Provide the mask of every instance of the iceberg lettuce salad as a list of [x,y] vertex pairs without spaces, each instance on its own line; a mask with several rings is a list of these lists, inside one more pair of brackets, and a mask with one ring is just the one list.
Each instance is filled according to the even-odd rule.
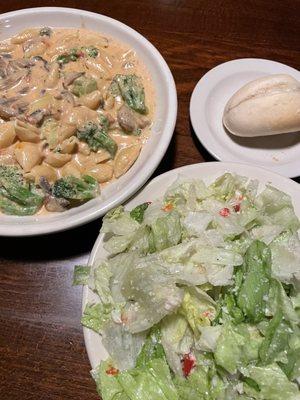
[[234,174],[226,173],[207,186],[202,180],[180,177],[167,189],[164,198],[141,204],[128,212],[121,206],[111,211],[104,217],[101,232],[105,234],[103,246],[109,255],[97,265],[90,267],[76,267],[74,277],[75,284],[86,284],[98,295],[98,302],[86,305],[82,318],[82,324],[100,334],[110,357],[92,371],[99,395],[105,400],[283,400],[300,400],[300,243],[298,234],[299,222],[288,195],[269,185],[258,194],[258,181]]

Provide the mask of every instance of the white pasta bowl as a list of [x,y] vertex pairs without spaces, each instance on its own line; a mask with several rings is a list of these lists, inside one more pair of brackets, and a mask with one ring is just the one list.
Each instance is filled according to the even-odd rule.
[[135,50],[138,56],[146,66],[151,76],[155,92],[155,98],[156,108],[151,135],[144,146],[138,159],[128,172],[123,176],[103,189],[100,196],[80,206],[61,213],[21,217],[0,215],[0,236],[27,236],[62,231],[86,223],[103,215],[112,208],[123,202],[131,196],[144,184],[154,171],[166,152],[174,130],[177,113],[177,97],[175,83],[169,68],[162,56],[154,46],[140,34],[122,23],[111,18],[82,10],[67,8],[43,7],[14,11],[0,15],[0,40],[6,39],[29,27],[42,26],[73,28],[83,28],[105,34],[129,46]]

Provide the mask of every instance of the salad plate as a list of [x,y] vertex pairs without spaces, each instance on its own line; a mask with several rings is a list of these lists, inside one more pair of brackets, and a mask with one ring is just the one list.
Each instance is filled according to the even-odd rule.
[[[100,303],[99,292],[102,301],[110,296],[105,288],[110,276],[105,267],[101,270],[107,259],[117,254],[125,259],[112,267],[113,273],[126,267],[126,252],[130,243],[131,249],[139,253],[141,243],[136,244],[132,243],[132,229],[136,230],[134,219],[142,224],[150,224],[153,229],[156,250],[144,250],[150,261],[149,268],[156,256],[158,248],[162,249],[163,259],[172,263],[172,257],[178,261],[171,273],[180,275],[179,285],[199,285],[204,290],[200,292],[208,309],[204,313],[204,318],[210,318],[216,304],[204,291],[216,285],[229,285],[233,283],[227,277],[233,275],[233,265],[241,265],[244,255],[246,260],[257,259],[258,252],[267,263],[268,245],[274,244],[274,255],[279,242],[289,230],[295,235],[293,240],[299,242],[297,230],[299,226],[300,208],[300,188],[298,184],[289,179],[259,167],[236,163],[210,162],[201,164],[195,164],[172,170],[155,178],[122,208],[115,209],[104,218],[102,229],[92,251],[88,264],[91,268],[83,290],[83,310],[84,338],[89,359],[93,369],[92,374],[97,383],[98,390],[110,382],[101,381],[98,387],[99,380],[104,379],[99,364],[108,358],[108,353],[102,342],[102,337],[95,332],[104,321],[99,321],[93,312]],[[203,246],[203,253],[192,259],[204,265],[208,262],[215,263],[215,268],[206,280],[196,283],[199,271],[181,272],[179,266],[187,253],[192,252],[193,246]],[[128,324],[131,331],[138,332],[154,325],[158,310],[153,311],[153,316],[149,311],[145,317],[137,322],[133,316],[137,309],[132,309],[129,300],[127,311],[118,315],[118,311],[114,310],[113,321],[118,321],[119,326]],[[118,335],[109,338],[106,330],[104,341],[114,351],[109,356],[119,358],[122,370],[128,368],[127,361],[136,351],[135,344],[123,337],[124,345],[120,346]],[[187,354],[179,361],[167,354],[167,361],[173,371],[177,371],[187,377],[197,362],[188,350],[181,350]],[[180,235],[183,239],[180,245],[175,221],[169,225],[152,227],[162,214],[173,210],[174,203],[181,216],[185,215]],[[277,252],[278,262],[274,261],[274,268],[278,268],[276,279],[286,282],[287,276],[292,270],[292,261]],[[119,287],[120,291],[112,287],[113,296],[120,296],[120,292],[135,290],[135,285],[144,280],[146,284],[147,276],[139,269],[136,276],[130,274],[129,288]],[[210,326],[214,332],[202,331],[203,340],[197,343],[202,350],[210,351],[215,339],[209,337],[215,333],[214,326]],[[299,399],[300,395],[295,384],[281,377],[286,385],[284,390],[290,390],[292,395],[288,399]],[[205,234],[205,243],[200,238],[211,221],[214,217],[213,227],[220,227]],[[107,367],[108,364],[101,364],[106,366],[106,375],[114,377],[119,371],[113,366]],[[174,297],[164,304],[164,314],[168,313],[176,301]],[[245,234],[243,240],[232,243],[227,247],[223,242],[243,234]],[[218,355],[220,364],[229,369],[226,354]],[[201,199],[200,216],[192,210],[196,210],[195,199]],[[137,360],[137,365],[143,365],[143,349]],[[227,249],[221,254],[214,253],[219,246]],[[249,368],[244,370],[245,378],[249,372],[251,384],[253,377]],[[216,264],[228,264],[220,273]],[[178,378],[175,384],[183,387],[186,383]],[[118,274],[119,278],[115,280],[116,286],[125,278]],[[147,284],[147,290],[151,296],[151,278]],[[261,222],[257,225],[250,223],[256,218]],[[225,306],[222,310],[224,319],[228,310]],[[162,201],[162,186],[167,191]],[[243,381],[236,381],[237,388],[243,385]],[[169,390],[175,390],[173,384],[169,382]],[[299,250],[295,249],[295,257],[300,257]],[[170,349],[164,342],[164,349],[167,353]],[[283,262],[287,271],[279,269]],[[281,373],[276,365],[274,374]],[[220,261],[220,257],[225,257],[228,261]],[[250,312],[245,305],[244,313]],[[264,295],[262,301],[266,301],[268,296]],[[292,319],[297,318],[291,310]],[[191,268],[187,262],[184,268]],[[269,388],[262,389],[268,394]],[[289,251],[293,249],[291,240]],[[207,243],[211,244],[211,249],[207,248]],[[266,384],[262,377],[261,385]],[[253,397],[241,397],[248,400]],[[231,214],[232,220],[226,219]],[[177,251],[172,253],[172,246]],[[174,394],[174,399],[181,398]],[[249,254],[245,256],[246,247]],[[160,229],[166,233],[161,235]],[[233,366],[231,374],[236,370]],[[194,186],[195,179],[199,182]],[[185,205],[180,201],[184,198]],[[180,344],[185,348],[184,341]],[[286,265],[291,261],[291,266]],[[300,277],[295,275],[295,280]],[[174,234],[170,233],[174,228]],[[270,397],[258,397],[265,399]],[[229,249],[235,253],[230,253]],[[251,255],[251,251],[256,253]]]
[[300,71],[281,63],[265,59],[245,58],[230,61],[219,65],[207,72],[199,81],[195,87],[190,100],[190,116],[192,125],[196,135],[201,143],[210,153],[216,159],[227,162],[242,162],[263,167],[285,176],[293,178],[300,175],[300,162],[298,157],[300,150],[300,139],[299,132],[273,136],[248,138],[235,136],[227,132],[222,123],[223,112],[226,104],[233,94],[248,82],[272,74],[287,74],[300,81]]

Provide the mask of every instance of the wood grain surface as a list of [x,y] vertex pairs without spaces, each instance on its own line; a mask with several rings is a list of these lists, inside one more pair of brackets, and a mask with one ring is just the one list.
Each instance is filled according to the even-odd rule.
[[[100,227],[101,219],[85,226],[67,232],[41,237],[20,239],[0,238],[0,400],[58,400],[62,399],[83,400],[97,400],[94,384],[89,374],[90,367],[85,350],[80,322],[81,306],[81,288],[71,286],[73,265],[86,263]],[[213,159],[197,141],[191,129],[188,110],[191,93],[199,78],[210,69],[223,62],[238,58],[255,57],[273,59],[299,69],[300,59],[300,23],[300,2],[295,0],[204,0],[141,0],[104,0],[63,0],[42,1],[2,0],[0,4],[0,12],[6,12],[26,7],[47,6],[60,6],[80,8],[104,14],[117,19],[137,30],[155,45],[169,64],[176,82],[179,102],[178,119],[173,139],[167,153],[155,174],[180,166]]]

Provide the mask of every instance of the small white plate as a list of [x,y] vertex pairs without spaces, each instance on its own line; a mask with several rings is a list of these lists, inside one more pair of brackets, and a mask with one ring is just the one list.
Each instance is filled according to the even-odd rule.
[[268,60],[247,58],[235,60],[224,63],[212,69],[200,79],[193,92],[190,104],[190,117],[195,132],[202,145],[217,159],[223,161],[243,162],[264,167],[288,177],[296,177],[300,175],[300,133],[293,133],[265,137],[249,138],[237,137],[227,132],[222,123],[223,110],[230,97],[240,88],[248,82],[266,75],[283,73],[289,74],[300,81],[300,72],[284,64]]
[[[141,203],[161,198],[168,186],[175,181],[179,174],[194,179],[196,178],[203,179],[206,184],[212,183],[218,177],[226,172],[236,173],[254,179],[258,179],[260,183],[259,190],[262,190],[266,184],[270,184],[290,195],[292,200],[296,215],[300,218],[300,185],[289,179],[262,168],[245,164],[216,162],[210,162],[198,164],[190,165],[175,169],[158,176],[148,184],[131,200],[127,203],[126,208],[130,210]],[[83,327],[85,343],[88,355],[92,368],[95,368],[101,361],[106,359],[108,355],[102,343],[101,336],[95,332]],[[103,247],[103,241],[104,235],[100,234],[97,239],[88,262],[89,265],[97,265],[108,256]],[[99,297],[84,285],[82,306],[84,311],[86,303],[99,303]]]

